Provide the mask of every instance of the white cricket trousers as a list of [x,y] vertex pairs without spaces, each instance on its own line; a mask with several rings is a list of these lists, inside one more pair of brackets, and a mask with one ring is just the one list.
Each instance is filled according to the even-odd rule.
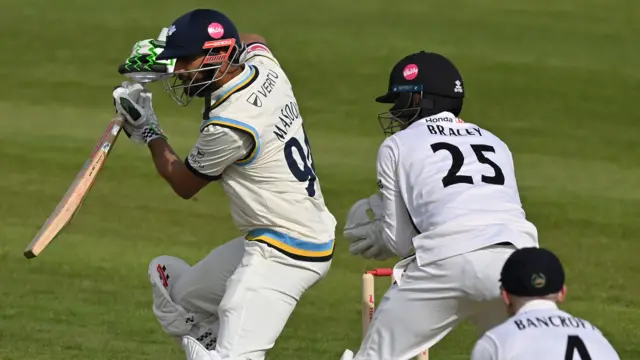
[[261,360],[265,358],[266,351],[273,347],[303,293],[325,276],[329,269],[331,261],[319,262],[309,262],[295,260],[266,245],[239,237],[215,249],[206,257],[185,272],[171,288],[170,295],[174,302],[191,312],[204,315],[217,314],[220,322],[216,350],[223,359]]
[[414,256],[401,261],[393,268],[397,283],[386,292],[377,309],[359,350],[353,360],[407,360],[430,348],[444,337],[461,321],[468,320],[476,324],[479,336],[489,329],[507,319],[508,315],[505,304],[501,300],[499,279],[502,266],[515,247],[509,246],[494,245],[489,247],[449,258],[419,267]]

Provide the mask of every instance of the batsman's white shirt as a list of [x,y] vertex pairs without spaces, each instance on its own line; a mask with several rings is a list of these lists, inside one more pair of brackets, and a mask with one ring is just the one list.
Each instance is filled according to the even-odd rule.
[[265,243],[294,258],[318,261],[330,258],[333,252],[336,221],[325,205],[319,182],[315,172],[310,143],[303,126],[303,120],[291,84],[275,58],[264,44],[256,43],[249,45],[239,59],[246,64],[244,71],[213,94],[209,118],[202,123],[200,139],[187,159],[187,166],[196,174],[210,180],[220,179],[230,201],[231,213],[237,227],[248,234],[246,239]]
[[335,219],[326,207],[314,169],[309,140],[306,136],[301,115],[289,81],[265,44],[248,44],[240,59],[245,65],[244,71],[213,94],[198,141],[185,161],[190,171],[206,180],[220,180],[229,199],[233,219],[238,228],[247,233],[215,248],[195,265],[187,266],[179,259],[162,255],[151,262],[149,272],[154,289],[154,310],[163,329],[177,340],[186,335],[191,336],[208,349],[214,349],[224,359],[263,360],[278,338],[302,295],[329,273],[334,245]]
[[554,302],[543,300],[535,300],[528,303],[514,316],[502,324],[488,331],[476,344],[470,360],[528,360],[551,359],[584,360],[619,360],[619,356],[609,342],[595,326],[587,321],[573,316],[558,309]]
[[407,128],[386,139],[379,149],[378,158],[378,185],[383,196],[384,214],[384,237],[388,246],[401,256],[409,255],[414,247],[418,264],[422,265],[503,242],[510,242],[518,248],[538,245],[537,231],[534,225],[525,219],[519,196],[511,152],[506,144],[489,131],[471,123],[466,123],[449,112],[439,114],[416,121]]

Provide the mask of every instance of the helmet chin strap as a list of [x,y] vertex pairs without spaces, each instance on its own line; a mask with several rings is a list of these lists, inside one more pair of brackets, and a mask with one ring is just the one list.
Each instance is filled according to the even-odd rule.
[[433,99],[429,98],[421,98],[419,105],[420,109],[430,111],[428,110],[433,110],[435,106],[434,101]]
[[[223,87],[217,85],[216,81],[212,81],[212,82],[208,84],[205,88],[196,95],[198,97],[204,98],[205,104],[203,112],[203,120],[208,120],[212,105],[212,94],[220,88]],[[216,73],[214,70],[210,78],[213,79]]]
[[207,93],[204,97],[205,105],[203,111],[203,120],[209,120],[210,116],[209,116],[211,109],[211,93]]

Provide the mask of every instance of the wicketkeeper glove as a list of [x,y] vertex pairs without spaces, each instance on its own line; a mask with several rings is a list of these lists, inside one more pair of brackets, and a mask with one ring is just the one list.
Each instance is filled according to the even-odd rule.
[[136,42],[133,47],[130,56],[118,68],[118,72],[123,75],[138,79],[146,78],[152,81],[158,80],[163,75],[173,72],[175,64],[175,59],[167,60],[156,60],[156,58],[164,49],[168,28],[163,28],[157,39],[146,39]]
[[348,212],[346,224],[343,230],[343,235],[350,243],[349,250],[352,255],[359,255],[368,259],[385,260],[396,255],[385,245],[383,238],[382,220],[383,216],[383,208],[381,195],[377,193],[368,198],[357,201]]
[[125,117],[123,124],[123,129],[128,137],[135,143],[140,144],[147,144],[151,141],[157,138],[166,138],[158,122],[152,106],[152,93],[144,88],[141,84],[127,82],[125,81],[113,91],[114,104],[117,112]]

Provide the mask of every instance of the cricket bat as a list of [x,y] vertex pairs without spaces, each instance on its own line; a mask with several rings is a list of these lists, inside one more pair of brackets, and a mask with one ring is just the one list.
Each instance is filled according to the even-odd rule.
[[28,259],[37,257],[51,241],[59,235],[62,231],[71,221],[94,184],[110,153],[122,129],[124,118],[122,115],[117,115],[110,122],[108,126],[88,158],[65,194],[39,231],[24,252],[24,256]]

